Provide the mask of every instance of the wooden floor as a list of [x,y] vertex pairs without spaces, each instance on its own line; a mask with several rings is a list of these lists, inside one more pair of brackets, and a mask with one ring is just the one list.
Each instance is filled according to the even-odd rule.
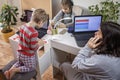
[[2,37],[1,36],[1,31],[0,34],[0,68],[4,67],[9,61],[13,60],[13,56],[10,44],[3,41]]

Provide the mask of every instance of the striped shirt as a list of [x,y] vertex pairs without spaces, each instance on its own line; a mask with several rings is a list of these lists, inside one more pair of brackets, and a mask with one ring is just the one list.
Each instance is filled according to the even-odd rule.
[[38,46],[37,46],[38,32],[32,27],[28,27],[24,25],[24,26],[21,27],[19,36],[20,38],[19,47],[18,51],[25,55],[29,56],[33,56]]
[[19,39],[19,45],[17,59],[18,57],[18,63],[17,61],[14,65],[15,67],[19,67],[21,72],[28,72],[34,70],[36,67],[36,54],[35,54],[38,47],[37,42],[38,44],[37,38],[38,40],[38,33],[34,28],[34,27],[23,25],[22,27],[21,25],[19,36],[20,41]]

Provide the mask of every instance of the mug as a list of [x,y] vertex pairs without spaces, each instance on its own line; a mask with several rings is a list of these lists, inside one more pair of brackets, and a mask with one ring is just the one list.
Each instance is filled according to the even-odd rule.
[[58,34],[58,32],[57,28],[53,28],[52,31],[52,35],[54,35]]

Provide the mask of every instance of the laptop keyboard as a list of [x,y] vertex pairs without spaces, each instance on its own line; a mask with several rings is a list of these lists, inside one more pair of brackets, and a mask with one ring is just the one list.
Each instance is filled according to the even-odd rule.
[[87,40],[93,36],[94,36],[94,33],[79,33],[74,35],[76,40]]
[[94,33],[77,33],[79,34],[74,34],[75,39],[78,46],[81,47],[85,46],[85,45],[89,39],[93,36],[94,36]]
[[88,40],[83,40],[85,41],[76,41],[77,45],[80,47],[84,47]]

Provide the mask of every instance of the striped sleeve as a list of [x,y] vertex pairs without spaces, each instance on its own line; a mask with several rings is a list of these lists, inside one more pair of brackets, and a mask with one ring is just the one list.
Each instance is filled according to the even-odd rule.
[[32,33],[30,37],[31,37],[30,40],[31,38],[30,43],[30,49],[32,50],[36,50],[38,46],[37,42],[38,44],[38,33],[34,32],[36,33]]

